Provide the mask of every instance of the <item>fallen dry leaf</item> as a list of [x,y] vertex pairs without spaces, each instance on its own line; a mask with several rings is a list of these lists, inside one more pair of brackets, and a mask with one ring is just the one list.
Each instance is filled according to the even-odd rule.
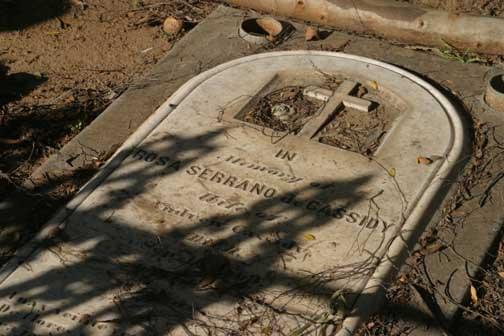
[[471,285],[470,290],[470,294],[472,303],[475,304],[478,302],[478,298],[477,291],[475,287]]
[[419,156],[418,156],[416,160],[417,162],[417,164],[429,165],[433,163],[433,160],[427,157]]
[[163,31],[168,34],[172,35],[176,35],[181,31],[183,27],[183,23],[182,20],[180,20],[174,17],[170,16],[165,19],[163,26]]
[[312,241],[316,239],[316,237],[312,234],[308,233],[303,235],[303,239],[307,241]]
[[504,272],[498,272],[498,275],[502,278],[504,279]]
[[431,243],[424,247],[423,251],[426,255],[435,253],[441,250],[445,247],[441,242],[437,241]]
[[307,41],[318,40],[319,38],[319,33],[317,28],[316,27],[308,26],[305,29],[305,40]]
[[468,213],[462,208],[458,208],[450,213],[451,216],[454,217],[464,217],[468,215]]
[[388,173],[391,177],[395,177],[396,175],[396,169],[394,168],[390,168],[388,171]]
[[368,83],[370,87],[374,90],[378,90],[378,83],[376,81],[372,80],[373,81],[369,81],[369,83]]

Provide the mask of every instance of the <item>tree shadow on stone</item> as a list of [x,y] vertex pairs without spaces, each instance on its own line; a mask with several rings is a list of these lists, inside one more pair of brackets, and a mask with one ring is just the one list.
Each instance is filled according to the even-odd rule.
[[[310,271],[309,264],[322,261],[310,259],[310,245],[318,243],[302,241],[304,234],[337,225],[360,225],[347,219],[341,209],[351,209],[355,204],[372,196],[359,189],[373,178],[365,176],[351,180],[316,181],[308,186],[294,187],[268,198],[258,197],[239,212],[227,207],[207,215],[201,206],[208,198],[192,194],[193,202],[182,203],[155,193],[157,185],[165,178],[173,179],[188,175],[193,164],[202,158],[212,158],[217,150],[215,140],[223,131],[215,131],[203,135],[187,136],[159,133],[153,140],[132,151],[116,171],[107,177],[93,203],[86,203],[65,220],[65,226],[52,237],[36,244],[37,250],[0,286],[0,330],[6,335],[35,334],[64,335],[68,334],[161,335],[250,335],[283,333],[303,329],[307,335],[324,332],[337,323],[333,295],[345,281],[363,280],[370,276],[379,258],[374,251],[367,251],[358,262],[330,266],[316,272]],[[146,152],[154,150],[169,156],[170,163],[180,161],[180,165],[161,165],[138,154],[140,149]],[[313,199],[333,205],[336,212],[327,213],[306,205]],[[316,186],[329,184],[346,193],[323,190]],[[350,289],[345,295],[350,304],[359,295]],[[420,319],[422,313],[409,315],[412,320]],[[128,208],[129,216],[118,209]],[[217,202],[209,205],[215,207],[222,206]],[[305,261],[307,270],[300,267]],[[380,236],[381,229],[373,233]]]
[[5,31],[20,30],[41,22],[63,15],[70,7],[69,0],[0,0],[0,32]]
[[[49,263],[58,259],[58,265],[47,269],[40,264],[30,278],[5,284],[0,294],[9,304],[0,309],[4,314],[1,320],[4,325],[12,322],[17,326],[9,332],[13,335],[24,330],[35,333],[40,328],[55,335],[67,332],[62,326],[44,319],[54,314],[66,322],[77,321],[72,332],[81,333],[105,329],[120,334],[163,334],[190,327],[196,334],[210,330],[224,333],[230,330],[257,330],[258,324],[243,325],[243,318],[254,319],[254,315],[264,315],[262,326],[267,320],[271,328],[312,323],[313,315],[329,310],[327,304],[335,290],[334,281],[353,278],[361,279],[370,275],[377,260],[371,251],[359,264],[338,265],[313,274],[288,269],[300,257],[308,258],[300,236],[305,232],[336,224],[334,214],[320,213],[309,207],[295,206],[292,195],[310,195],[309,199],[299,196],[298,205],[314,199],[337,205],[337,209],[348,209],[368,195],[358,189],[372,177],[366,176],[353,180],[316,181],[315,185],[332,184],[339,190],[347,190],[344,195],[312,187],[292,188],[292,192],[279,194],[267,199],[259,199],[242,211],[190,218],[185,225],[175,225],[183,210],[197,212],[198,204],[177,205],[168,200],[153,198],[146,192],[152,188],[154,178],[186,173],[193,160],[212,155],[215,149],[212,141],[219,132],[193,137],[166,135],[142,148],[154,147],[173,158],[184,157],[183,165],[174,170],[163,167],[139,165],[133,154],[107,179],[102,200],[90,208],[78,210],[62,232],[31,256],[27,265],[34,265],[39,258],[48,258]],[[308,316],[291,311],[291,305],[307,297],[312,297],[318,310]],[[126,205],[133,207],[139,217],[131,221],[114,213]],[[233,309],[235,316],[209,316],[205,311],[221,311]],[[94,307],[83,314],[75,309],[84,304]],[[345,220],[338,211],[338,223],[344,226]],[[271,292],[277,292],[275,299],[271,300]],[[127,165],[134,167],[125,173]],[[283,218],[288,209],[290,216]]]
[[[28,190],[19,184],[32,170],[34,165],[64,143],[68,137],[90,122],[108,106],[111,100],[101,99],[101,93],[94,93],[87,90],[73,91],[78,98],[62,104],[48,105],[34,105],[15,103],[45,82],[46,78],[25,73],[8,74],[8,67],[0,64],[0,219],[0,262],[9,257],[14,249],[32,237],[58,207],[62,206],[77,189],[97,171],[96,162],[91,162],[84,168],[65,176],[51,177],[32,190]],[[97,160],[104,160],[99,153],[92,153]]]

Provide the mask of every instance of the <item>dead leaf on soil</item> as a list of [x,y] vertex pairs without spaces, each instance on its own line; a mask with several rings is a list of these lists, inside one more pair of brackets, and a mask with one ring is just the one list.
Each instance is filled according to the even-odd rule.
[[311,241],[316,240],[316,237],[312,234],[308,233],[303,235],[303,239],[307,241]]
[[431,243],[424,247],[423,251],[425,255],[427,255],[435,253],[445,248],[445,247],[440,241],[436,241],[432,243]]
[[369,83],[368,83],[371,88],[376,91],[377,89],[378,91],[378,83],[376,81],[372,80],[373,81],[369,81]]
[[475,304],[478,302],[478,298],[477,291],[475,287],[471,285],[470,290],[470,294],[472,303]]
[[416,160],[417,164],[429,165],[433,163],[434,161],[428,157],[418,156]]
[[388,173],[391,177],[395,177],[396,175],[396,169],[392,167],[392,169],[391,167],[388,171]]
[[450,213],[451,216],[454,217],[464,217],[468,215],[468,213],[462,208],[458,208]]

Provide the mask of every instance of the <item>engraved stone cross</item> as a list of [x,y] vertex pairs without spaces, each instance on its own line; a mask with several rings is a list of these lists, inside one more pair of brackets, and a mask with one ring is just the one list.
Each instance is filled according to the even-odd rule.
[[349,80],[345,80],[334,92],[330,90],[325,89],[314,86],[307,87],[303,92],[305,96],[327,102],[318,114],[309,120],[301,130],[298,135],[313,138],[332,118],[335,112],[342,106],[354,108],[361,111],[369,112],[373,102],[350,95],[357,88],[359,84]]

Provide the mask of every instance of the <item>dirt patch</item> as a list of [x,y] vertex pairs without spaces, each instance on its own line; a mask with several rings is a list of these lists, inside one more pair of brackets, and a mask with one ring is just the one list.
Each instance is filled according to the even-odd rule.
[[380,144],[382,139],[391,127],[392,123],[400,113],[398,109],[388,105],[384,105],[383,99],[369,88],[360,86],[357,96],[373,102],[372,108],[370,112],[365,112],[351,108],[345,108],[338,112],[332,122],[328,124],[321,134],[320,142],[365,155],[372,155]]
[[[154,0],[0,0],[0,216],[3,224],[0,228],[0,264],[10,256],[13,250],[25,243],[53,215],[55,211],[72,197],[81,185],[87,181],[105,159],[98,158],[91,166],[40,186],[35,190],[25,190],[20,184],[50,155],[56,152],[101,113],[135,81],[146,74],[167,52],[177,40],[201,21],[217,5],[215,1],[171,1],[161,2]],[[173,16],[184,21],[183,31],[175,36],[164,33],[162,26],[164,19],[169,16]]]
[[504,2],[501,0],[402,0],[414,4],[457,13],[468,13],[476,15],[499,16],[504,16]]
[[[0,1],[0,60],[9,70],[0,81],[0,147],[0,170],[18,182],[26,177],[50,154],[56,151],[94,119],[98,115],[134,81],[148,71],[171,47],[182,34],[192,28],[211,11],[215,4],[210,1],[173,1],[161,3],[157,1],[93,0],[64,0],[21,1]],[[163,32],[162,25],[164,18],[174,16],[184,21],[184,30],[179,36],[170,36]]]
[[[358,97],[372,102],[372,108],[370,112],[365,112],[349,107],[342,107],[336,111],[333,119],[321,129],[317,139],[322,143],[366,155],[372,155],[378,147],[383,137],[391,127],[393,121],[400,113],[398,108],[382,103],[386,100],[382,99],[377,91],[361,84],[354,94]],[[250,110],[246,112],[242,119],[247,122],[276,131],[297,134],[308,121],[321,111],[324,105],[322,101],[309,98],[304,95],[305,87],[295,86],[288,86],[274,91],[261,98]],[[325,85],[325,89],[333,91],[345,80],[331,77]]]
[[[478,301],[473,304],[472,309],[467,310],[463,314],[464,319],[471,321],[475,321],[486,325],[488,329],[497,329],[496,327],[501,326],[500,330],[496,330],[494,334],[499,335],[504,327],[504,306],[503,302],[504,294],[504,241],[500,241],[496,255],[496,259],[492,266],[485,270],[483,278],[477,284],[477,289]],[[464,326],[468,335],[471,334],[475,335],[480,331],[474,327],[473,323],[466,323]]]
[[297,133],[305,123],[306,119],[314,115],[322,106],[322,102],[314,102],[305,98],[303,94],[304,87],[296,86],[288,86],[275,91],[261,98],[253,108],[245,114],[243,120],[257,125],[270,128],[276,131],[293,133]]

